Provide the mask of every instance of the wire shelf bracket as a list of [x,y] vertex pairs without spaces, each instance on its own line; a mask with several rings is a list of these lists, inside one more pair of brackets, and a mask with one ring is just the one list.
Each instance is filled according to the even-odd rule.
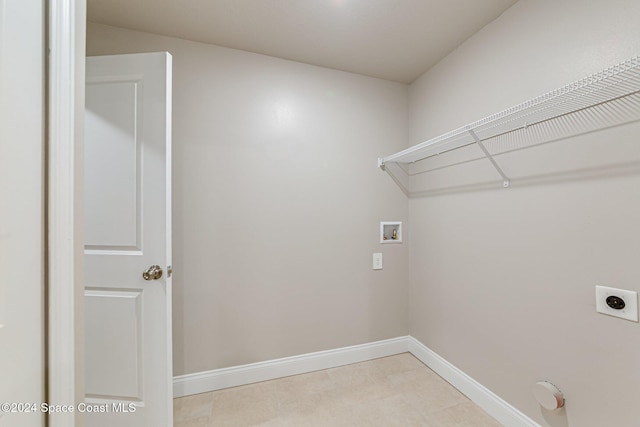
[[471,136],[481,149],[487,158],[502,177],[503,179],[503,187],[507,189],[510,185],[510,181],[509,179],[497,163],[493,157],[489,152],[483,143],[478,137],[472,129],[467,130]]

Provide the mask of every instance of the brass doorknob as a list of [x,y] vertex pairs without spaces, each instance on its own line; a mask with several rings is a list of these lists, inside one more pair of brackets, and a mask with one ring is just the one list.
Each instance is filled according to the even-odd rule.
[[163,273],[162,269],[160,266],[156,265],[152,265],[146,270],[142,273],[143,278],[148,281],[151,280],[157,280],[161,278]]

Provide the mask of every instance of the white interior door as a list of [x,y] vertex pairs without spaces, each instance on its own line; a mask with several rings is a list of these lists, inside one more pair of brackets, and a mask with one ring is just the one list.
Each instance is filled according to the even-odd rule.
[[[86,58],[85,215],[86,396],[87,427],[172,426],[171,293],[170,267],[171,263],[171,173],[171,57],[167,52]],[[151,272],[143,278],[143,272],[155,265],[163,271],[160,277]]]

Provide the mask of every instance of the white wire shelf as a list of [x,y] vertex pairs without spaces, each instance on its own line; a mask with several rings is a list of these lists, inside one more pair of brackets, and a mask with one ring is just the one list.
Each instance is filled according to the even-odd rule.
[[624,62],[508,109],[469,124],[391,155],[378,159],[378,166],[383,170],[387,170],[400,186],[404,186],[386,167],[389,163],[405,164],[412,163],[472,144],[477,144],[503,179],[504,187],[508,187],[510,181],[492,156],[515,144],[520,145],[524,144],[529,145],[551,141],[640,119],[640,57],[636,57]]

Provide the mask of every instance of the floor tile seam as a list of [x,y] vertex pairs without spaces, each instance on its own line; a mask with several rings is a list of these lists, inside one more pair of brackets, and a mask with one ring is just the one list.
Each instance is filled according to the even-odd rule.
[[214,411],[214,396],[215,398],[214,392],[211,392],[212,396],[211,397],[211,401],[209,405],[209,419],[208,426],[212,423]]
[[412,396],[417,399],[421,398],[414,392],[409,390],[402,390],[398,392],[404,403],[413,409],[418,412],[425,422],[427,421],[426,414],[424,410],[424,407],[416,404],[414,399],[410,399],[409,396]]
[[[460,394],[464,401],[459,401],[444,405],[432,410],[427,406],[418,403],[422,398],[419,393],[411,392],[406,392],[403,397],[407,400],[408,404],[415,409],[419,411],[426,417],[433,414],[461,405],[470,403],[476,405],[471,401],[467,397],[461,393]],[[416,397],[412,400],[408,398],[410,396]]]
[[210,417],[211,412],[213,408],[213,402],[208,404],[209,408],[209,415],[204,415],[197,413],[200,411],[190,411],[190,414],[185,414],[183,409],[175,410],[174,408],[174,422],[185,422],[189,421],[206,416]]
[[367,404],[374,404],[377,402],[382,403],[383,401],[391,399],[395,397],[399,397],[403,403],[414,410],[426,424],[427,420],[424,414],[421,410],[413,405],[411,401],[406,398],[406,393],[394,393],[393,395],[382,397],[368,401]]
[[[478,410],[484,414],[487,418],[494,421],[498,425],[502,425],[498,421],[475,404],[470,401],[468,402],[462,402],[452,406],[438,410],[430,415],[438,416],[438,414],[442,414],[446,411],[452,410],[455,411],[457,407],[461,406],[465,406],[465,405]],[[469,414],[464,414],[464,420],[465,418],[464,424],[467,425],[466,420],[467,422]]]

